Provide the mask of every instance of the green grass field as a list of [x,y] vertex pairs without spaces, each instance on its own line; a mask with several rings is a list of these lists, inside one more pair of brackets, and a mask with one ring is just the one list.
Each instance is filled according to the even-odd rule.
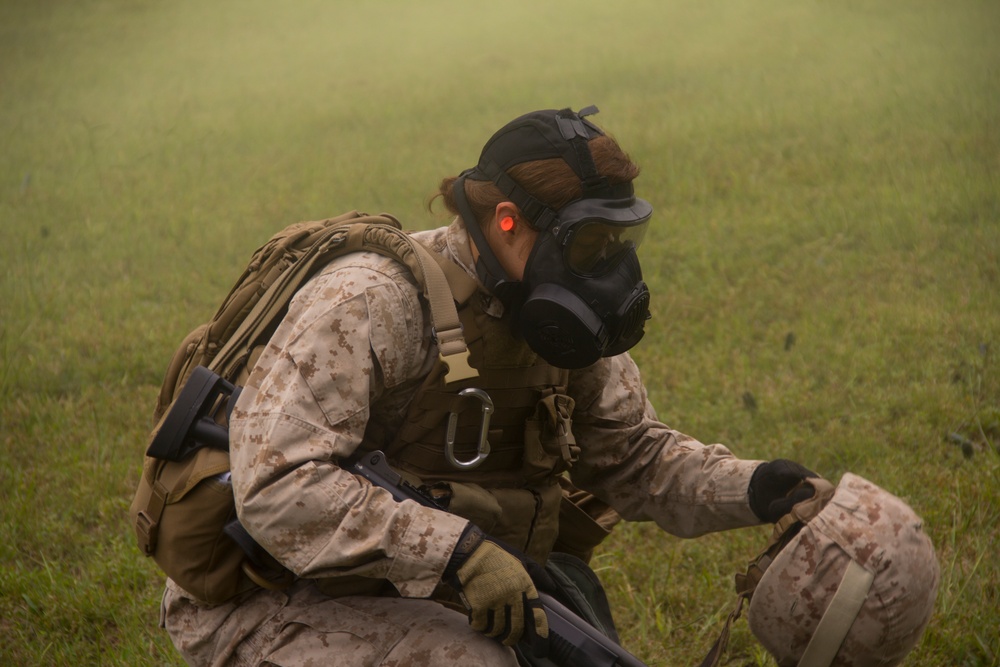
[[[850,0],[834,3],[555,0],[551,2],[322,2],[91,0],[36,2],[5,0],[0,6],[0,663],[7,665],[181,665],[157,623],[161,576],[137,550],[125,516],[139,472],[154,399],[169,355],[186,332],[210,316],[255,247],[281,226],[355,209],[394,212],[412,229],[446,223],[425,205],[440,179],[473,164],[486,137],[502,123],[530,109],[598,104],[601,122],[645,168],[637,187],[656,209],[655,225],[640,255],[655,301],[646,340],[634,351],[662,420],[706,442],[725,442],[744,458],[793,457],[834,480],[851,470],[901,495],[924,517],[943,569],[936,613],[909,666],[1000,665],[1000,452],[1000,4],[983,0]],[[619,529],[596,557],[627,646],[653,665],[697,664],[732,604],[731,577],[767,541],[764,528],[680,541],[644,524]],[[771,665],[741,620],[731,642],[728,665]]]

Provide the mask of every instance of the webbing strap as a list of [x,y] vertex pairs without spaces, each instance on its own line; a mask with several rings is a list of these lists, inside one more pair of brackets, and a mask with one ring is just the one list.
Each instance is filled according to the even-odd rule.
[[432,251],[431,255],[442,270],[450,288],[454,301],[460,305],[465,304],[478,289],[478,284],[461,266],[441,255]]
[[360,239],[360,249],[377,252],[405,263],[411,270],[422,288],[422,292],[429,306],[432,329],[438,345],[440,359],[449,368],[444,381],[448,383],[476,377],[479,373],[469,365],[468,351],[452,292],[444,272],[432,253],[421,244],[397,228],[389,226],[359,226],[352,229],[345,247],[349,252]]
[[310,247],[305,256],[280,276],[255,305],[239,327],[212,361],[211,368],[222,375],[227,375],[229,364],[252,342],[251,338],[267,327],[266,319],[275,316],[275,308],[286,306],[294,294],[317,268],[333,257],[359,250],[373,251],[405,263],[413,272],[429,305],[431,321],[438,345],[441,359],[447,366],[446,383],[477,377],[478,373],[468,362],[468,351],[449,282],[433,253],[398,228],[389,224],[358,220],[331,229],[327,239]]
[[445,377],[446,384],[478,376],[478,372],[469,363],[469,352],[463,334],[462,327],[449,284],[444,272],[431,253],[419,243],[408,238],[415,252],[414,256],[423,274],[425,282],[425,292],[429,305],[433,329],[436,337],[441,361],[449,367]]
[[799,662],[797,667],[829,667],[840,648],[867,597],[874,579],[874,574],[851,559],[829,606],[817,626]]
[[166,504],[168,491],[158,479],[154,479],[150,489],[150,494],[144,509],[138,512],[134,525],[140,549],[148,556],[152,555],[156,550],[159,524]]
[[743,595],[738,598],[737,606],[730,613],[719,636],[706,656],[698,667],[717,667],[726,648],[730,635],[731,627],[740,616],[742,612],[743,605],[746,598]]
[[[831,483],[821,478],[808,478],[799,483],[812,486],[814,490],[813,496],[793,506],[791,511],[775,523],[768,545],[749,565],[745,573],[737,573],[735,578],[737,597],[736,607],[729,615],[719,636],[699,667],[716,667],[720,662],[727,645],[732,624],[740,617],[744,603],[751,600],[756,587],[777,555],[797,534],[798,529],[819,514],[834,495],[835,489]],[[788,493],[792,495],[798,487]],[[805,663],[800,663],[800,667],[805,667]]]

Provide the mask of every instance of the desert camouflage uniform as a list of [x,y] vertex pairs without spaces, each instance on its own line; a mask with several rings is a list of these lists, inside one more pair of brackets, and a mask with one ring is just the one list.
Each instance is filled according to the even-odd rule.
[[[168,585],[163,604],[165,626],[182,654],[193,664],[330,664],[360,665],[517,664],[510,651],[470,630],[464,615],[426,600],[435,590],[466,520],[409,502],[400,503],[335,465],[365,441],[389,442],[422,378],[429,373],[437,358],[429,321],[408,268],[376,254],[358,253],[337,259],[299,291],[242,393],[231,423],[233,485],[239,516],[250,533],[277,559],[303,579],[286,592],[252,591],[216,608],[199,606],[174,585]],[[760,523],[748,506],[747,486],[758,461],[737,460],[723,445],[704,445],[659,423],[648,400],[637,368],[627,353],[570,374],[569,393],[575,401],[572,428],[581,452],[571,471],[573,482],[611,504],[627,520],[651,520],[672,534],[685,537]],[[447,227],[416,234],[418,239],[475,275],[467,234],[460,220]],[[381,596],[325,597],[310,580],[356,575],[388,581]],[[483,292],[487,313],[501,315],[500,305]]]

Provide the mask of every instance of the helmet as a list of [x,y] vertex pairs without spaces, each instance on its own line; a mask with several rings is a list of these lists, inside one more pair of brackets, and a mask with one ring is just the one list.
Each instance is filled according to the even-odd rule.
[[[781,665],[813,666],[846,665],[853,667],[897,665],[918,642],[931,616],[940,575],[932,543],[922,529],[922,520],[900,499],[861,477],[847,473],[815,516],[802,521],[789,514],[786,533],[794,535],[769,563],[757,561],[765,569],[751,592],[748,620],[751,631]],[[824,496],[820,485],[829,483],[818,479],[816,496]]]

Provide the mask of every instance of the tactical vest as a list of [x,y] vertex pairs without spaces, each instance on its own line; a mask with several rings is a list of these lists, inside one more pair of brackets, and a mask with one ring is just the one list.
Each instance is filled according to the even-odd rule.
[[[470,354],[470,365],[478,370],[479,377],[445,385],[439,368],[427,377],[411,403],[405,419],[387,453],[390,461],[402,471],[432,488],[449,510],[472,521],[489,534],[544,563],[558,537],[560,506],[563,494],[557,476],[570,467],[579,455],[570,425],[574,402],[567,394],[568,371],[551,366],[530,350],[526,343],[511,336],[508,322],[484,313],[482,295],[477,293],[460,306],[459,313]],[[485,441],[490,453],[473,467],[466,462],[475,461]],[[451,455],[445,450],[448,441],[454,442]],[[489,400],[493,412],[483,409]]]

